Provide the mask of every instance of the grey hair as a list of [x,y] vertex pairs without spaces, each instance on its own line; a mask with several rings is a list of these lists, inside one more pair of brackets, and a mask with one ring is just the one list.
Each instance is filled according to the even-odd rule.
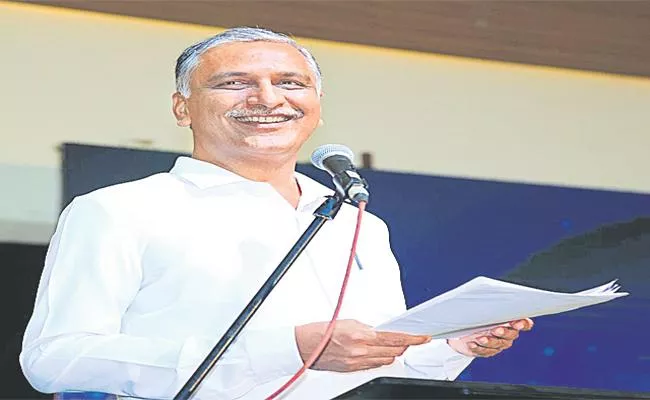
[[201,56],[210,49],[225,44],[237,42],[246,42],[263,41],[289,44],[295,48],[303,55],[316,78],[317,92],[320,94],[322,86],[322,78],[320,68],[314,56],[305,48],[301,46],[293,39],[289,36],[261,28],[243,27],[235,27],[206,39],[191,46],[184,50],[177,60],[175,70],[176,90],[184,96],[189,97],[191,93],[190,88],[190,79],[192,74],[199,64]]

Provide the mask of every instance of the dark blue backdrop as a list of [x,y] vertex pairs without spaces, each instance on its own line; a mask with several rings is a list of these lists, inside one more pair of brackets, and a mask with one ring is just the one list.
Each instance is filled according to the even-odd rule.
[[[490,276],[550,289],[576,291],[617,278],[631,296],[614,302],[560,315],[538,318],[534,331],[522,337],[512,349],[494,358],[476,360],[460,377],[465,380],[595,388],[631,391],[650,391],[650,353],[646,344],[650,323],[650,196],[642,194],[441,177],[362,170],[363,175],[370,182],[372,195],[369,209],[387,222],[391,231],[393,248],[402,267],[403,287],[410,307],[479,275]],[[64,206],[75,196],[103,186],[135,179],[169,169],[179,154],[162,152],[65,144],[63,165]],[[300,165],[298,170],[329,186],[332,182],[326,174],[308,165]]]

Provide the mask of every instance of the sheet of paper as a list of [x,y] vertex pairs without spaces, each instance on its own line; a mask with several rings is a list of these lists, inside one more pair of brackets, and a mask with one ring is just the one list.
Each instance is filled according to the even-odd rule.
[[485,277],[477,277],[462,285],[410,309],[401,315],[376,327],[377,330],[431,335],[435,338],[452,338],[482,331],[507,322],[523,318],[555,314],[605,302],[628,295],[628,293],[618,291],[620,287],[615,280],[594,288],[575,293],[563,293],[547,291],[501,281]]

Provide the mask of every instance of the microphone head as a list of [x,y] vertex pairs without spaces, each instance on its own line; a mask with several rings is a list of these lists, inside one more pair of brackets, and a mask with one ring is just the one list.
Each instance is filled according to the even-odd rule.
[[311,161],[314,166],[325,171],[326,169],[323,164],[323,161],[330,157],[334,155],[339,155],[349,159],[352,165],[354,158],[354,154],[351,149],[343,145],[339,144],[326,144],[321,146],[320,146],[314,150],[311,156]]

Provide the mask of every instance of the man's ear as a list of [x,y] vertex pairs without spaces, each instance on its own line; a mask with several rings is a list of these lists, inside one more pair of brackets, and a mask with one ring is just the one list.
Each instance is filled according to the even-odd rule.
[[172,95],[172,110],[175,117],[177,121],[177,125],[181,127],[189,127],[191,124],[191,119],[189,113],[188,107],[187,100],[181,93],[177,92]]

